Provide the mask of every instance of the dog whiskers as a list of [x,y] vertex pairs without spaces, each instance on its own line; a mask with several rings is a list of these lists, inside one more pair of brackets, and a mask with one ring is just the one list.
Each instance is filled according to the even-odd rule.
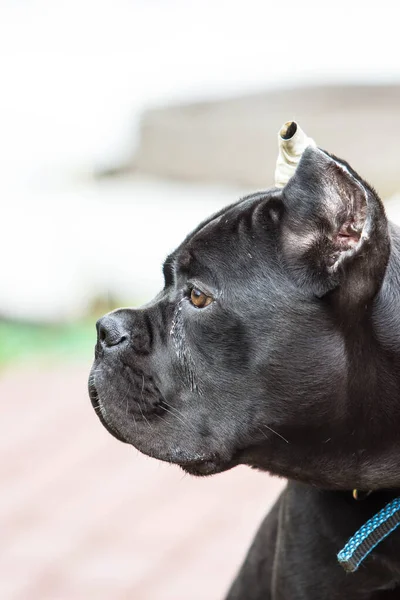
[[150,423],[144,414],[141,406],[141,402],[144,402],[143,391],[144,391],[145,379],[143,373],[142,376],[142,382],[141,397],[141,401],[140,401],[138,403],[140,410],[142,416],[148,425],[151,430],[152,428],[152,427]]
[[[164,400],[163,403],[163,407],[166,412],[168,412],[178,419],[181,423],[187,427],[194,433],[196,433],[195,429],[189,421],[187,421],[185,416],[177,409],[169,404]],[[169,408],[170,410],[167,409]]]
[[104,419],[106,419],[107,415],[107,411],[106,410],[102,404],[99,398],[98,399],[99,406],[98,407],[100,410],[100,412]]
[[146,422],[148,425],[151,430],[152,428],[152,427],[150,423],[144,414],[142,408],[140,404],[140,402],[138,403],[140,410],[141,414],[143,418]]
[[126,416],[128,415],[128,411],[129,403],[128,405],[129,399],[129,395],[131,388],[131,384],[129,384],[127,391],[122,401],[122,406],[124,402],[126,399]]
[[[285,437],[273,429],[273,428],[266,424],[262,425],[269,430],[284,441],[288,444],[290,443]],[[262,434],[263,432],[264,437],[267,437],[261,429],[260,427],[259,430]]]
[[141,398],[142,402],[144,400],[143,395],[144,387],[145,383],[144,374],[142,374],[142,383],[141,394]]

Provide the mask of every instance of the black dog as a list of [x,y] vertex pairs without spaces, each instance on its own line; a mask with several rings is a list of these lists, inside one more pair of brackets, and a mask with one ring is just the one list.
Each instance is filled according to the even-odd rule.
[[164,263],[165,287],[155,300],[139,310],[121,309],[104,316],[97,324],[98,337],[94,367],[89,382],[90,396],[103,425],[117,438],[158,459],[176,463],[191,475],[211,475],[242,463],[289,479],[288,485],[263,524],[228,596],[229,600],[311,600],[400,598],[400,533],[394,532],[373,549],[356,573],[346,573],[335,556],[358,528],[400,493],[400,230],[388,223],[378,194],[346,163],[317,148],[307,148],[294,175],[282,190],[275,188],[246,197],[203,222]]

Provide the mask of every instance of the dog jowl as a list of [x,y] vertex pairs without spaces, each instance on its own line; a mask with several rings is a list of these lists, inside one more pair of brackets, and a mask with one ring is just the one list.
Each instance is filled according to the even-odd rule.
[[327,490],[376,489],[400,486],[397,449],[400,441],[400,296],[399,285],[400,238],[397,229],[387,221],[381,201],[374,191],[347,163],[311,144],[304,149],[296,169],[281,186],[247,196],[201,223],[164,262],[165,287],[154,300],[140,309],[119,309],[101,318],[97,325],[98,337],[89,387],[92,402],[103,425],[117,438],[132,445],[149,456],[177,464],[193,475],[208,475],[244,464]]

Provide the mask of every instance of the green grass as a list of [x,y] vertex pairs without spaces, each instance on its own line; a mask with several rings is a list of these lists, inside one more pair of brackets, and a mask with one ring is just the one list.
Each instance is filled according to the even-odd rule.
[[71,324],[55,325],[38,325],[0,321],[0,365],[9,364],[13,362],[30,360],[43,359],[50,361],[87,359],[92,356],[96,338],[95,325],[95,318],[90,320]]

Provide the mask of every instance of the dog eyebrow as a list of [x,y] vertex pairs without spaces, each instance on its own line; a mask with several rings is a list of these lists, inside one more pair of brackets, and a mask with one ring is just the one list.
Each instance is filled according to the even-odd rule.
[[174,281],[174,266],[173,268],[174,257],[173,255],[169,255],[165,261],[163,265],[163,274],[165,282],[165,287],[169,287],[169,286],[173,285]]
[[187,250],[179,255],[177,255],[177,251],[174,252],[167,257],[163,265],[163,274],[165,282],[165,287],[169,287],[173,285],[175,281],[178,272],[180,271],[186,273],[188,273],[190,265],[193,261],[193,256],[191,250]]
[[[252,201],[264,198],[268,192],[268,191],[259,192],[246,196],[219,211],[198,225],[186,238],[179,248],[169,255],[164,262],[162,270],[165,282],[165,287],[169,287],[173,285],[175,280],[175,268],[182,269],[188,271],[189,265],[193,257],[190,251],[187,254],[182,261],[182,256],[178,256],[179,249],[192,239],[192,238],[213,221],[220,217],[231,209],[243,204],[247,201],[253,200]],[[179,264],[176,264],[177,256],[179,259]]]

